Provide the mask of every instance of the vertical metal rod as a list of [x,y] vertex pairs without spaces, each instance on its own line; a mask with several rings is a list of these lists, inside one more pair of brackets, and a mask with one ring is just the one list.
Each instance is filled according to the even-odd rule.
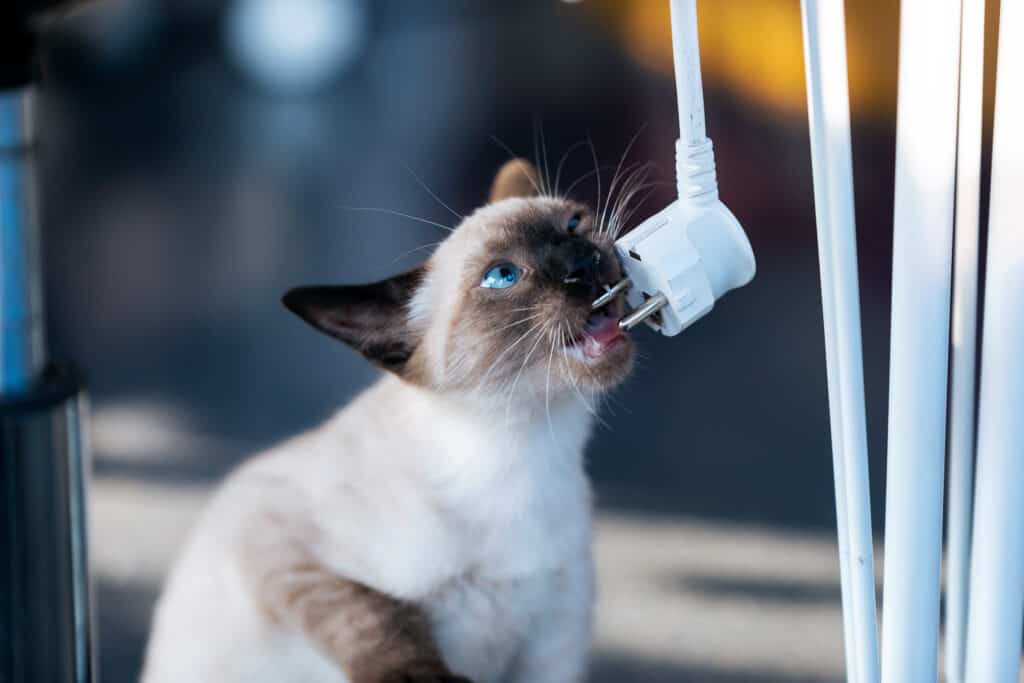
[[42,311],[41,233],[36,196],[33,85],[27,81],[13,88],[0,89],[0,548],[0,672],[0,681],[15,683],[42,681],[91,683],[94,679],[90,588],[87,555],[87,502],[88,457],[81,433],[81,387],[75,374],[64,366],[47,364]]
[[33,104],[38,38],[33,16],[47,9],[56,9],[59,0],[5,0],[0,3],[0,42],[4,52],[0,98],[0,549],[0,681],[7,683],[35,683],[41,681],[88,683],[95,681],[91,600],[87,545],[87,508],[88,452],[81,430],[82,388],[78,376],[67,364],[47,363],[42,310],[41,229],[38,215]]
[[852,683],[878,683],[879,671],[872,531],[868,469],[854,208],[844,12],[842,0],[802,0],[802,10],[809,121],[822,288],[822,297],[840,558],[847,678]]
[[968,598],[974,462],[977,322],[979,213],[982,134],[985,18],[985,0],[963,0],[961,24],[958,139],[952,323],[952,347],[950,391],[947,550],[945,662],[946,678],[951,683],[963,683]]
[[882,664],[883,683],[934,682],[938,677],[938,647],[947,378],[954,186],[956,149],[958,61],[960,0],[904,0],[901,4],[894,221],[894,241],[885,538]]
[[41,274],[39,252],[39,228],[32,148],[34,141],[33,113],[34,93],[31,86],[0,90],[0,394],[24,392],[41,373],[45,357],[42,318]]
[[1018,680],[1024,612],[1024,367],[1024,226],[1021,219],[1020,194],[1024,184],[1024,99],[1021,87],[1024,77],[1024,3],[1003,1],[1001,7],[991,191],[978,426],[978,454],[969,601],[969,614],[965,680],[971,683],[1000,683]]

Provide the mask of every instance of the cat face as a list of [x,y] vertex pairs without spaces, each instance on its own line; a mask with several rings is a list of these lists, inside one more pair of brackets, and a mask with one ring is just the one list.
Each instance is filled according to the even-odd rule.
[[593,313],[590,303],[623,276],[609,233],[585,205],[564,199],[536,195],[535,173],[529,163],[515,159],[504,166],[494,182],[490,203],[464,219],[421,268],[375,284],[352,287],[308,287],[291,290],[283,299],[286,306],[319,329],[353,346],[371,361],[409,381],[440,392],[491,396],[500,401],[549,399],[573,391],[593,394],[621,382],[630,370],[634,353],[632,341],[617,328],[624,308],[620,299]]

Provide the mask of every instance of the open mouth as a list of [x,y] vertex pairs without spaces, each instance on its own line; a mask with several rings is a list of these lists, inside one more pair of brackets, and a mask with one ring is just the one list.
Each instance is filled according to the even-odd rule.
[[591,313],[577,336],[571,340],[567,346],[567,350],[579,354],[585,362],[592,362],[601,359],[614,347],[626,341],[625,333],[619,327],[622,305],[617,301]]
[[601,357],[616,345],[625,342],[625,336],[619,326],[620,317],[611,315],[606,308],[593,312],[586,322],[579,342],[584,356],[589,359],[597,359]]

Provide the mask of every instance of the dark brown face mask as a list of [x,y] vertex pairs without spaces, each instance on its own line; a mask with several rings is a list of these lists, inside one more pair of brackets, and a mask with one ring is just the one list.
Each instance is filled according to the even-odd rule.
[[[624,378],[631,366],[632,348],[617,327],[624,307],[620,298],[595,311],[592,302],[623,275],[610,239],[587,206],[565,199],[541,196],[531,164],[518,159],[506,163],[497,174],[490,193],[491,203],[465,220],[426,266],[376,283],[353,286],[312,286],[293,289],[282,298],[286,307],[318,330],[352,347],[374,364],[412,382],[442,390],[472,390],[490,382],[492,388],[517,388],[511,378],[544,359],[548,387],[553,373],[563,386],[588,384],[597,389],[607,388]],[[458,292],[444,304],[454,309],[440,312],[445,321],[412,319],[412,301],[421,287],[427,287],[425,299],[454,286]],[[437,335],[445,340],[418,353],[425,335],[438,324],[446,326]],[[616,353],[605,353],[618,344]]]

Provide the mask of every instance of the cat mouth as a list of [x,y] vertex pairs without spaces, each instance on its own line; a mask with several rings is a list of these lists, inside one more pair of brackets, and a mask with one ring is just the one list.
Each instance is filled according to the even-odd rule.
[[588,363],[596,362],[605,356],[615,347],[626,342],[627,338],[624,332],[620,329],[621,307],[617,301],[607,306],[591,313],[578,334],[567,342],[567,351]]

